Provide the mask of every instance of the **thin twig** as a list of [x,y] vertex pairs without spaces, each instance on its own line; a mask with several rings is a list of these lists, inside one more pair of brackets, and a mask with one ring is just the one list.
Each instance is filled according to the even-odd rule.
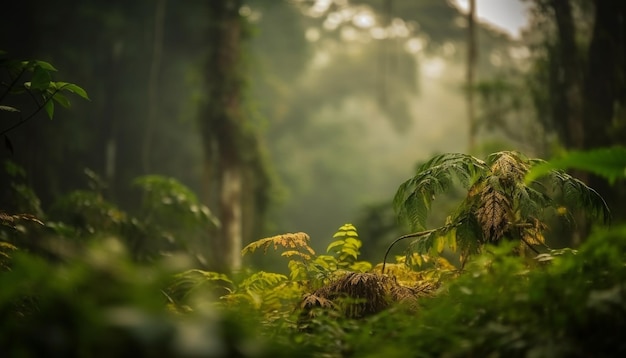
[[432,230],[428,230],[409,234],[404,235],[398,238],[391,243],[388,248],[384,256],[382,269],[380,273],[384,274],[386,265],[386,260],[389,253],[392,247],[398,242],[407,238],[424,236],[432,233],[438,230],[439,229],[430,229]]
[[[0,136],[2,136],[6,134],[16,128],[22,125],[39,113],[45,106],[48,102],[52,100],[55,94],[60,91],[63,87],[57,89],[48,97],[46,99],[41,105],[39,105],[37,109],[27,117],[23,119],[20,119],[20,121],[9,127],[1,132],[0,131]],[[30,90],[26,91],[32,95],[32,94]]]
[[13,88],[14,88],[17,82],[25,72],[26,70],[27,69],[23,68],[22,69],[20,72],[12,81],[8,86],[6,91],[0,95],[0,102],[2,101],[11,90]]

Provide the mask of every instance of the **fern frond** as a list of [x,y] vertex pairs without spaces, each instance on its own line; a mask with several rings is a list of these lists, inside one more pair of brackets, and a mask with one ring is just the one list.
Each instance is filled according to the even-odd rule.
[[544,209],[550,207],[555,207],[555,202],[545,193],[535,189],[520,182],[516,183],[512,197],[517,205],[516,210],[521,218],[535,217],[539,217]]
[[266,271],[260,271],[253,274],[238,285],[238,287],[247,291],[262,291],[271,289],[276,286],[282,282],[288,280],[287,276],[281,274],[265,272]]
[[291,258],[295,256],[307,261],[311,259],[311,255],[298,251],[294,250],[289,250],[291,251],[286,251],[281,254],[282,257],[286,257]]
[[0,225],[6,226],[11,228],[15,228],[18,223],[22,221],[32,222],[40,225],[44,225],[43,222],[33,215],[29,214],[8,214],[0,211]]
[[328,253],[334,253],[339,265],[344,266],[348,266],[352,264],[357,260],[360,253],[359,249],[362,245],[362,243],[358,237],[357,229],[351,224],[345,224],[339,228],[337,232],[333,236],[333,238],[341,238],[330,243],[327,249]]
[[271,245],[275,251],[280,247],[292,250],[299,250],[303,252],[307,252],[311,255],[315,255],[315,251],[309,246],[310,236],[302,231],[297,233],[288,233],[258,240],[249,244],[242,249],[242,256],[254,252],[259,249],[263,249],[264,254]]
[[472,156],[458,153],[448,153],[436,156],[419,167],[415,176],[401,184],[393,200],[394,209],[398,217],[408,223],[413,230],[424,230],[428,213],[431,207],[432,200],[438,195],[451,187],[456,179],[464,188],[472,185],[478,176],[489,169],[485,162]]
[[529,159],[520,153],[513,151],[503,151],[494,153],[489,156],[487,161],[490,165],[491,174],[500,177],[508,184],[512,184],[517,182],[521,182],[524,177],[530,168]]
[[612,183],[617,179],[626,177],[626,147],[620,146],[609,148],[602,148],[585,151],[572,151],[559,158],[552,159],[548,162],[542,161],[537,163],[527,175],[525,179],[527,184],[542,176],[550,174],[554,170],[558,170],[575,169],[587,171],[603,177]]
[[486,186],[481,194],[481,204],[475,212],[476,217],[482,229],[483,237],[484,242],[495,242],[499,240],[507,229],[510,220],[512,209],[511,203],[508,199],[502,192],[491,186]]
[[199,289],[202,287],[220,287],[228,289],[234,283],[224,274],[196,269],[191,269],[175,275],[174,278],[174,282],[167,288],[170,295],[179,299],[187,297],[190,293]]
[[595,218],[599,219],[605,223],[609,222],[611,215],[608,206],[602,197],[594,190],[581,181],[562,171],[554,170],[550,173],[555,187],[561,191],[563,201],[567,207],[581,209],[586,213]]

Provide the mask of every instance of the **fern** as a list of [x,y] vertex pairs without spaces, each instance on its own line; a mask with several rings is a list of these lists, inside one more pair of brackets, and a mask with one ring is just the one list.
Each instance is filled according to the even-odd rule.
[[[302,255],[304,254],[315,255],[315,252],[309,245],[310,238],[308,234],[301,232],[296,233],[288,233],[258,240],[249,244],[242,249],[242,255],[252,253],[261,248],[265,254],[269,247],[273,247],[274,251],[281,247],[287,249],[290,251],[298,251]],[[293,253],[285,255],[286,256],[293,256]]]
[[357,228],[353,225],[348,223],[340,227],[332,237],[338,240],[331,242],[327,248],[327,253],[333,253],[337,263],[337,267],[351,271],[364,272],[371,270],[371,264],[357,261],[360,254],[360,250],[362,243],[358,237]]
[[211,289],[221,291],[225,293],[232,291],[233,286],[233,282],[224,274],[196,269],[191,269],[175,275],[173,283],[168,288],[168,294],[177,301],[184,301],[191,295],[201,289]]
[[288,280],[287,276],[281,274],[265,272],[266,271],[258,271],[245,279],[238,285],[238,289],[243,290],[250,292],[260,292],[271,289],[275,287],[282,282]]
[[7,242],[1,241],[0,242],[0,269],[3,270],[7,270],[9,267],[9,263],[11,259],[11,253],[17,250],[17,247]]
[[415,176],[401,184],[394,198],[393,203],[396,213],[401,220],[407,222],[413,230],[425,230],[427,215],[431,207],[432,200],[441,193],[449,189],[453,184],[455,179],[465,187],[469,187],[475,180],[479,174],[487,169],[486,162],[469,155],[454,153],[449,153],[436,156],[419,167]]
[[533,167],[531,171],[525,176],[526,183],[530,183],[542,176],[551,174],[555,170],[576,169],[590,172],[605,178],[612,183],[617,179],[626,177],[626,147],[620,146],[609,148],[602,148],[586,151],[572,151],[559,158],[552,159],[548,162],[542,161]]
[[594,190],[581,181],[562,171],[554,170],[549,173],[554,187],[561,191],[563,203],[566,207],[582,209],[591,216],[601,219],[605,223],[610,221],[610,211],[604,199]]
[[[519,152],[503,151],[489,155],[486,162],[464,154],[445,154],[437,156],[419,167],[417,175],[403,183],[398,190],[394,199],[394,207],[400,220],[408,221],[412,228],[421,231],[401,237],[390,246],[403,239],[411,237],[416,238],[408,248],[422,254],[440,254],[446,246],[453,250],[460,249],[462,264],[468,256],[479,252],[482,244],[499,242],[503,237],[518,240],[526,247],[534,250],[533,245],[544,244],[543,232],[548,227],[540,220],[548,207],[560,213],[564,207],[580,209],[593,216],[608,222],[610,214],[605,202],[596,192],[577,179],[560,170],[550,170],[548,173],[552,180],[548,188],[537,182],[526,182],[527,173],[536,165],[541,165],[542,161],[528,158]],[[468,189],[467,194],[454,214],[449,217],[445,225],[435,229],[425,230],[426,216],[436,195],[451,187],[455,179]]]

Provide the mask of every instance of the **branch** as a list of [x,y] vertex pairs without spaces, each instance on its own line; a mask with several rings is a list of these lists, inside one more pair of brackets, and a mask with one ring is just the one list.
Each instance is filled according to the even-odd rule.
[[20,72],[13,80],[8,86],[5,92],[0,95],[0,102],[2,102],[7,95],[16,84],[19,79],[25,73],[26,69],[24,68],[22,68],[22,70]]
[[424,236],[432,233],[438,230],[439,229],[430,229],[432,230],[428,230],[409,234],[404,235],[398,238],[391,243],[386,252],[384,256],[382,269],[381,270],[381,274],[384,274],[386,265],[386,261],[388,254],[393,246],[398,242],[407,238]]
[[[27,117],[25,119],[21,119],[20,121],[9,127],[1,132],[0,131],[0,136],[2,136],[6,134],[16,128],[22,125],[32,118],[42,110],[49,101],[51,101],[55,94],[60,91],[63,87],[62,87],[58,89],[57,89],[48,97],[46,99],[40,106],[38,103],[38,108],[32,113]],[[32,94],[30,90],[26,91],[32,96]]]
[[521,241],[529,247],[534,253],[538,255],[539,254],[540,254],[538,250],[537,250],[522,237],[521,236]]

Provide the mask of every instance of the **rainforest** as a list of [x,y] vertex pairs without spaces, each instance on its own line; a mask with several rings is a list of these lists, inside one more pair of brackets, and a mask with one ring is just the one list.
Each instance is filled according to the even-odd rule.
[[56,1],[27,0],[0,5],[5,15],[0,25],[0,357],[618,357],[626,355],[626,67],[626,2],[595,0],[216,0]]

